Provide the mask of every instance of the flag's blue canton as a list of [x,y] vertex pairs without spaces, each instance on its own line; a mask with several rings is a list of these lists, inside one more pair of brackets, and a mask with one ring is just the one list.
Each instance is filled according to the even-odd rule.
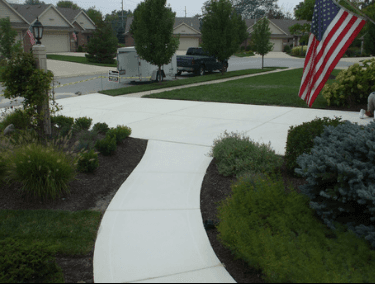
[[334,4],[332,0],[316,0],[312,21],[311,29],[311,33],[315,35],[316,39],[320,42],[323,36],[325,31],[328,27],[331,22],[335,17],[339,11],[341,9]]

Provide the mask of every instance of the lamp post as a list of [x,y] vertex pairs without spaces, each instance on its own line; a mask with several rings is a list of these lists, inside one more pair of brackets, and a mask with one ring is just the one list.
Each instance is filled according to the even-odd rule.
[[[32,27],[34,38],[37,40],[36,45],[32,46],[33,55],[36,61],[37,67],[39,69],[44,70],[44,72],[47,72],[46,50],[45,46],[41,45],[41,40],[43,36],[44,26],[39,22],[38,17],[36,21]],[[46,90],[46,95],[45,100],[42,106],[37,106],[37,110],[38,114],[42,112],[44,113],[43,127],[46,135],[49,136],[51,135],[51,123],[50,118],[49,101],[48,90]]]

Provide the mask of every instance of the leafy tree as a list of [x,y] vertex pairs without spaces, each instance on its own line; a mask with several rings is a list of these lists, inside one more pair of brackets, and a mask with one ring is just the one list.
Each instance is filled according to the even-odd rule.
[[101,11],[95,9],[95,6],[93,6],[86,10],[85,11],[85,12],[95,24],[97,27],[102,20],[103,22],[103,16],[101,12]]
[[302,34],[302,36],[300,40],[300,43],[303,45],[307,45],[308,43],[309,33],[311,28],[311,24],[310,23],[306,23],[302,25],[298,23],[290,27],[289,28],[290,33],[294,35],[298,35]]
[[[134,12],[134,18],[130,30],[135,42],[135,48],[139,56],[148,62],[159,67],[159,74],[161,74],[161,66],[169,63],[179,46],[179,37],[173,36],[173,28],[175,21],[175,17],[176,13],[172,11],[170,7],[166,7],[166,0],[146,0],[138,5]],[[162,75],[159,80],[162,81]]]
[[17,33],[18,32],[13,29],[12,30],[11,24],[9,18],[4,18],[0,19],[0,55],[8,59],[10,59],[13,53],[18,51],[22,51],[22,49],[21,42],[15,43],[16,39]]
[[56,6],[62,8],[70,8],[74,10],[78,10],[81,9],[79,6],[71,1],[67,1],[59,0],[61,1],[57,2]]
[[262,17],[266,15],[269,11],[274,10],[279,10],[279,8],[277,4],[277,0],[231,0],[233,6],[238,14],[243,15],[241,16],[245,19],[257,19]]
[[24,5],[33,5],[46,4],[44,1],[36,0],[26,0],[24,3]]
[[[238,50],[239,46],[248,36],[246,23],[238,13],[234,10],[230,1],[226,0],[221,0],[214,2],[210,2],[205,8],[207,12],[203,18],[201,31],[202,35],[202,48],[211,55],[216,57],[222,64],[226,60]],[[226,69],[222,68],[222,75]]]
[[87,45],[87,54],[85,55],[89,62],[104,63],[111,64],[115,63],[113,58],[116,56],[117,51],[117,47],[118,41],[116,37],[113,32],[110,24],[102,21],[98,25],[96,29],[93,34],[93,36],[90,40]]
[[258,54],[262,55],[262,70],[263,68],[264,55],[273,50],[273,45],[270,41],[270,37],[271,33],[269,26],[269,21],[267,18],[263,18],[257,22],[254,27],[251,36],[252,40],[255,50]]
[[305,0],[304,2],[300,2],[294,9],[294,14],[297,20],[303,20],[312,21],[313,14],[314,10],[315,0]]

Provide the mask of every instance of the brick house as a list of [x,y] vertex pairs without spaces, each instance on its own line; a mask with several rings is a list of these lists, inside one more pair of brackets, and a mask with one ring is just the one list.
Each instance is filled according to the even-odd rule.
[[[200,23],[198,18],[180,18],[176,17],[174,27],[173,33],[180,36],[180,45],[177,54],[185,54],[188,47],[198,47],[201,42]],[[299,45],[299,40],[302,35],[292,35],[289,31],[289,27],[297,23],[302,25],[308,21],[284,20],[270,19],[271,38],[271,42],[274,43],[274,51],[283,51],[284,46],[292,44],[295,46]],[[130,26],[133,20],[133,17],[128,17],[127,19],[125,33],[125,46],[134,46],[134,40],[130,34]],[[250,34],[248,39],[241,44],[243,46],[249,45],[251,38],[252,29],[256,21],[252,19],[246,19],[245,21],[248,28],[247,30]]]
[[14,4],[6,2],[5,0],[0,0],[0,18],[9,18],[11,23],[12,28],[16,30],[18,34],[16,39],[21,41],[25,51],[29,51],[32,46],[27,31],[31,25],[35,22],[37,17],[44,27],[44,33],[41,42],[46,48],[46,53],[76,51],[78,45],[73,36],[74,32],[78,33],[78,42],[87,43],[88,38],[95,29],[95,25],[87,15],[83,11],[79,10],[65,9],[57,8],[51,4],[29,5]]

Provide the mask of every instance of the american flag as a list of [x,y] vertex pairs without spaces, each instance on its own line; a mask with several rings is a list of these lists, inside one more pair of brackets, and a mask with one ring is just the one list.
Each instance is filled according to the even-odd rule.
[[77,41],[77,38],[75,33],[73,31],[72,35],[75,41]]
[[316,0],[314,10],[312,21],[308,47],[304,64],[304,70],[298,97],[306,101],[310,108],[323,87],[332,71],[335,67],[342,56],[366,23],[363,19],[350,12],[338,6],[331,0]]
[[28,33],[30,40],[30,42],[33,46],[35,44],[35,40],[33,35],[31,31],[30,30],[29,28],[27,31],[27,35]]

